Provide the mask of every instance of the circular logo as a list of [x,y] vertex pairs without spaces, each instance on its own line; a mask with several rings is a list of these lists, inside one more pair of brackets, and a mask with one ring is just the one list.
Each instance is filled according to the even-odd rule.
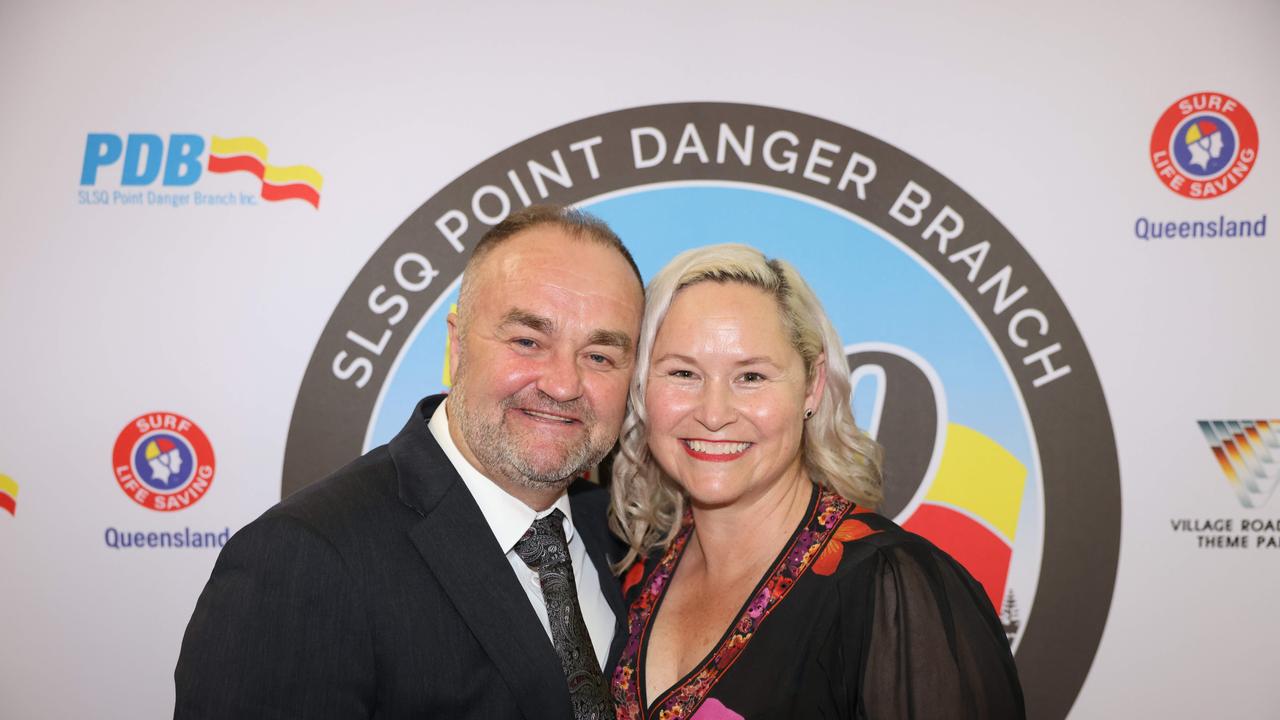
[[215,471],[214,453],[207,437],[197,424],[182,416],[173,413],[157,412],[142,415],[129,422],[118,435],[113,450],[113,465],[115,477],[121,489],[139,505],[155,511],[172,511],[184,509],[202,498],[212,483]]
[[540,134],[487,159],[427,200],[392,234],[361,270],[326,326],[303,380],[287,441],[282,494],[292,493],[396,435],[420,397],[448,389],[445,317],[456,299],[462,266],[479,236],[514,208],[542,201],[580,206],[606,220],[627,243],[644,275],[649,278],[677,252],[698,245],[737,240],[791,261],[814,287],[844,342],[852,373],[854,417],[886,447],[887,498],[879,511],[937,543],[981,580],[1015,650],[1031,716],[1065,717],[1092,663],[1108,612],[1118,559],[1120,516],[1119,473],[1109,413],[1087,349],[1062,300],[1023,247],[985,208],[944,176],[901,150],[855,129],[782,109],[726,103],[683,103],[630,109],[580,120]]
[[1219,93],[1203,92],[1185,96],[1169,106],[1156,124],[1150,142],[1151,161],[1158,177],[1172,190],[1186,197],[1198,199],[1212,198],[1227,193],[1239,186],[1253,169],[1258,153],[1258,132],[1252,116],[1238,100]]

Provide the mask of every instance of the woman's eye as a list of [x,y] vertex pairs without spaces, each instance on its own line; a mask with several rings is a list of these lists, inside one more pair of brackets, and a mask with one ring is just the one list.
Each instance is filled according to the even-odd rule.
[[755,372],[747,372],[742,375],[742,381],[749,383],[757,383],[762,382],[766,379],[762,374]]
[[694,377],[692,371],[686,370],[673,370],[668,374],[672,377],[684,379],[690,379]]

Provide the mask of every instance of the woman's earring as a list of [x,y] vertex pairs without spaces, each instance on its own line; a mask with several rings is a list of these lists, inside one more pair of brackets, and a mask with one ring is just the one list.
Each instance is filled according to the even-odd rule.
[[811,418],[814,414],[814,410],[810,408],[811,409],[806,409],[803,416],[806,421]]

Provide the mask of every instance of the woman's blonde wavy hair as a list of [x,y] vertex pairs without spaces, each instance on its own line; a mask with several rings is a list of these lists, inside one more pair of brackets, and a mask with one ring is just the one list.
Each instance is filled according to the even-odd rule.
[[875,507],[882,500],[881,447],[855,425],[850,405],[850,375],[843,345],[815,294],[790,264],[782,260],[766,258],[760,251],[742,244],[724,244],[691,249],[677,256],[653,278],[647,289],[645,310],[634,375],[630,386],[628,410],[620,434],[620,448],[613,461],[610,526],[631,548],[615,569],[619,572],[657,548],[665,550],[678,532],[686,501],[683,489],[653,460],[648,447],[645,396],[654,340],[674,297],[681,290],[699,282],[740,283],[761,289],[775,298],[791,343],[805,362],[807,380],[812,382],[819,357],[826,359],[826,383],[813,416],[805,422],[801,450],[805,469],[813,482],[863,506]]

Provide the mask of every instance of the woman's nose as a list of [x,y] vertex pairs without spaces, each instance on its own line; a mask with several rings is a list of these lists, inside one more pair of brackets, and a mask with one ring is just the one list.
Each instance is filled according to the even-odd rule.
[[737,418],[737,412],[730,389],[719,383],[708,383],[701,394],[695,413],[695,419],[710,431],[717,431],[730,424]]

